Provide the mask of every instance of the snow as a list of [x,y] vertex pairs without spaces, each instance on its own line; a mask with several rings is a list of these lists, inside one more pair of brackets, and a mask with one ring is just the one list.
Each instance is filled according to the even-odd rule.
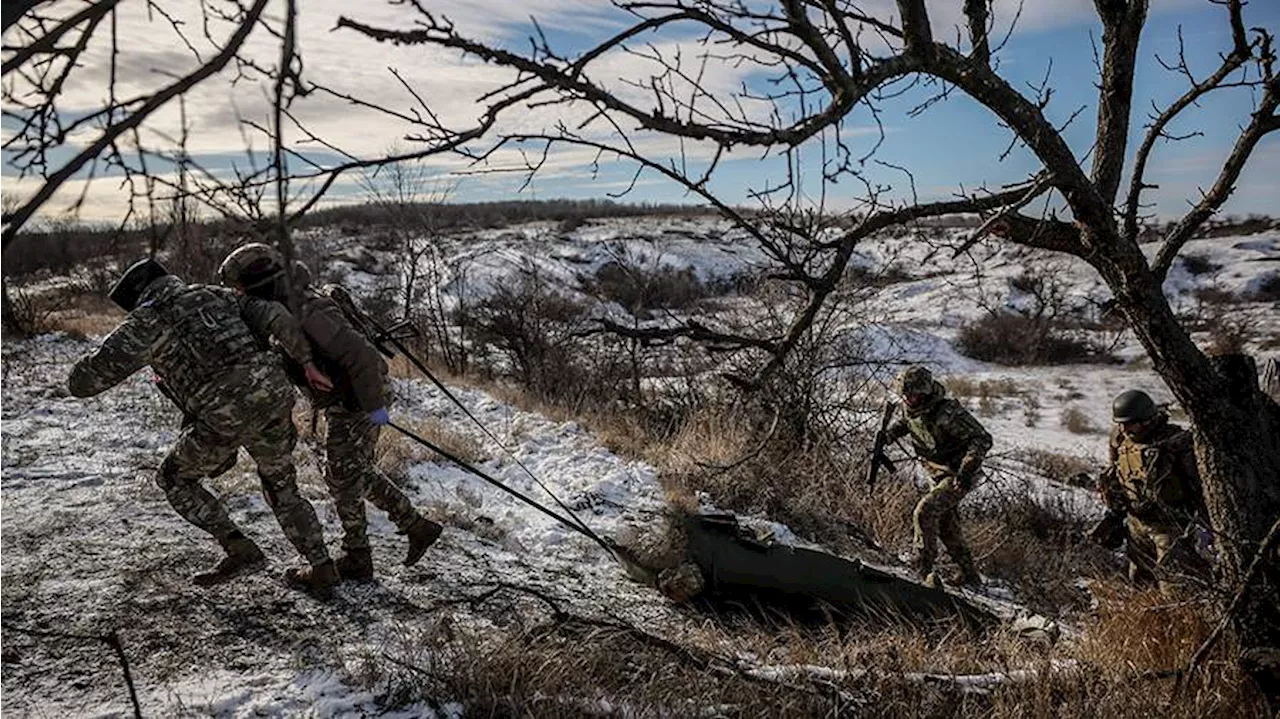
[[[234,518],[272,557],[271,570],[204,591],[190,586],[186,575],[217,557],[215,545],[172,512],[152,478],[177,426],[178,416],[141,372],[102,396],[85,400],[67,397],[64,383],[71,363],[93,344],[57,334],[4,345],[2,510],[5,622],[18,628],[87,634],[119,630],[147,715],[276,716],[460,716],[463,710],[447,696],[432,704],[397,706],[359,674],[363,658],[392,651],[443,606],[460,625],[483,627],[498,621],[461,601],[501,582],[536,590],[577,611],[653,626],[685,626],[692,620],[670,607],[656,592],[630,582],[594,543],[456,467],[433,461],[414,461],[403,484],[415,504],[455,520],[417,568],[399,566],[404,541],[380,512],[368,513],[380,583],[370,586],[343,585],[334,603],[315,603],[282,586],[280,571],[296,559],[260,494],[249,459],[212,484],[225,496]],[[1126,388],[1144,388],[1160,403],[1173,399],[1131,338],[1123,337],[1116,351],[1122,364],[1057,367],[1004,367],[963,357],[953,346],[957,328],[991,308],[1024,308],[1029,299],[1010,284],[1030,266],[1065,279],[1071,305],[1088,311],[1108,297],[1099,277],[1083,263],[983,243],[953,258],[964,234],[948,231],[928,242],[914,237],[878,238],[861,245],[854,263],[874,274],[895,266],[907,276],[879,287],[864,301],[875,310],[873,321],[848,328],[848,339],[868,359],[889,363],[876,378],[886,383],[897,366],[921,362],[943,377],[994,388],[986,397],[960,397],[994,435],[996,444],[973,502],[1019,493],[1087,518],[1102,511],[1092,492],[1047,481],[1027,465],[1021,452],[1037,448],[1103,464],[1111,398]],[[551,504],[523,464],[603,537],[652,517],[667,501],[654,467],[615,455],[583,426],[519,409],[475,388],[453,388],[461,403],[497,436],[497,445],[435,387],[415,379],[395,381],[395,418],[409,426],[429,420],[481,447],[480,468],[516,489]],[[593,221],[565,235],[548,222],[470,233],[441,241],[447,298],[468,301],[507,283],[524,267],[533,267],[571,292],[578,279],[621,257],[646,265],[688,269],[705,280],[761,270],[766,258],[739,232],[717,220],[692,217]],[[22,714],[128,716],[128,701],[110,652],[94,642],[38,639],[5,629],[5,708]],[[1280,231],[1251,236],[1191,241],[1185,254],[1203,257],[1217,269],[1196,275],[1184,261],[1174,264],[1165,291],[1181,306],[1193,306],[1197,290],[1212,288],[1240,296],[1239,311],[1253,313],[1262,336],[1280,327],[1280,314],[1249,298],[1278,271]],[[331,266],[356,294],[384,290],[393,280],[355,268],[386,268],[387,257],[352,249]],[[340,527],[319,475],[311,441],[299,443],[303,494],[313,502],[331,541]],[[1011,594],[997,587],[970,597],[1010,620],[1026,612]],[[785,526],[764,517],[746,517],[743,522],[785,544],[814,546]],[[815,665],[753,669],[778,680],[799,674],[837,679],[846,671]],[[1022,676],[1012,672],[945,679],[980,692]],[[1075,410],[1094,426],[1073,433],[1061,419]]]

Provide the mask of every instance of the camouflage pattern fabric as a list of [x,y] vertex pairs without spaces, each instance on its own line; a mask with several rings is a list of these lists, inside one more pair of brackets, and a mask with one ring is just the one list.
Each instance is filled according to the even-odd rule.
[[947,476],[939,481],[931,482],[931,488],[917,504],[913,513],[914,545],[921,570],[926,574],[932,567],[936,558],[938,539],[942,542],[953,560],[963,571],[972,572],[974,567],[971,553],[961,531],[958,514],[958,506],[969,491],[959,485],[954,476]]
[[375,450],[381,428],[371,423],[365,412],[353,412],[340,406],[333,406],[326,410],[327,430],[326,445],[327,469],[325,477],[344,531],[342,543],[346,551],[369,549],[364,503],[366,499],[376,507],[387,513],[390,520],[403,535],[420,516],[405,494],[397,487],[375,466]]
[[1126,511],[1126,552],[1131,580],[1140,584],[1157,580],[1162,591],[1171,595],[1177,591],[1177,574],[1205,579],[1211,575],[1209,563],[1194,550],[1194,541],[1190,536],[1195,518],[1203,515],[1199,475],[1190,433],[1168,421],[1167,415],[1160,413],[1138,437],[1116,426],[1109,441],[1110,467],[1100,477],[1100,490],[1107,502]]
[[[958,401],[947,397],[944,386],[930,378],[923,401],[914,407],[906,406],[904,415],[890,426],[888,433],[891,440],[910,435],[914,450],[930,478],[931,489],[918,503],[913,516],[914,543],[920,568],[924,573],[931,569],[936,555],[938,539],[942,540],[953,560],[965,571],[973,570],[972,558],[959,526],[958,505],[976,482],[981,464],[992,445],[992,437]],[[909,373],[914,367],[900,375],[899,386],[911,385],[918,391],[927,372]]]
[[1145,522],[1133,516],[1128,516],[1125,521],[1126,537],[1126,556],[1129,562],[1128,575],[1133,583],[1141,585],[1156,581],[1161,591],[1170,596],[1176,595],[1181,585],[1180,580],[1188,577],[1207,582],[1212,575],[1210,564],[1195,551],[1193,536],[1185,536],[1182,528],[1169,524]]
[[142,367],[150,365],[177,403],[192,416],[161,465],[156,482],[179,514],[223,543],[236,528],[220,503],[199,481],[232,457],[239,446],[245,447],[257,463],[264,490],[286,535],[312,564],[328,560],[321,529],[313,508],[298,493],[291,454],[297,437],[290,417],[295,396],[282,369],[270,354],[261,351],[241,316],[234,295],[219,288],[187,284],[169,275],[153,282],[143,293],[138,307],[108,336],[97,350],[76,363],[68,380],[69,390],[75,397],[93,396],[117,384]]

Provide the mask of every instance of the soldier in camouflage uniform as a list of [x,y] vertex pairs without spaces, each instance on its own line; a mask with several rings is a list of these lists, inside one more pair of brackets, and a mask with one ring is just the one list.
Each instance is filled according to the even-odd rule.
[[227,554],[216,566],[193,577],[196,584],[211,585],[260,566],[266,561],[261,551],[231,520],[224,506],[201,483],[201,478],[217,470],[243,446],[256,461],[265,495],[287,537],[321,577],[331,577],[306,588],[325,597],[337,578],[323,540],[322,531],[312,506],[299,494],[291,455],[296,439],[291,413],[295,397],[279,363],[260,345],[243,319],[236,296],[223,288],[186,284],[152,259],[132,265],[112,290],[111,298],[129,313],[96,351],[76,362],[69,378],[69,392],[76,397],[91,397],[112,387],[148,364],[160,378],[167,393],[190,418],[161,464],[156,481],[178,514],[216,538]]
[[[288,346],[308,345],[323,371],[334,379],[334,392],[308,392],[313,406],[325,410],[327,471],[325,477],[343,527],[343,555],[336,561],[341,577],[358,581],[371,581],[374,573],[365,512],[365,499],[386,513],[400,533],[408,536],[409,546],[404,565],[413,566],[441,534],[442,526],[424,517],[375,464],[375,450],[381,427],[389,422],[387,366],[379,352],[365,336],[351,325],[332,299],[310,287],[310,274],[302,263],[295,263],[294,283],[299,299],[298,318],[294,321],[282,303],[286,301],[282,257],[270,246],[254,243],[240,247],[226,258],[219,271],[223,282],[243,292],[249,299],[246,312],[262,318],[274,318],[275,337],[291,356]],[[296,383],[305,388],[297,373],[292,371]]]
[[924,367],[912,366],[901,372],[895,380],[895,390],[903,399],[905,409],[904,416],[893,423],[887,431],[890,440],[910,435],[914,450],[930,479],[930,490],[918,503],[913,514],[915,553],[912,563],[921,576],[931,583],[936,583],[936,577],[931,578],[939,538],[961,571],[952,581],[968,585],[981,584],[981,579],[959,526],[958,505],[974,485],[983,459],[992,445],[992,437],[960,403],[947,397],[945,389]]
[[1196,552],[1195,522],[1205,515],[1191,433],[1169,422],[1167,414],[1159,409],[1149,395],[1139,390],[1129,390],[1117,396],[1113,404],[1114,427],[1109,442],[1110,465],[1100,478],[1100,490],[1108,507],[1125,513],[1126,552],[1129,562],[1129,578],[1138,585],[1157,580],[1162,591],[1171,594],[1177,591],[1172,579],[1176,574],[1206,580],[1211,574],[1207,561]]

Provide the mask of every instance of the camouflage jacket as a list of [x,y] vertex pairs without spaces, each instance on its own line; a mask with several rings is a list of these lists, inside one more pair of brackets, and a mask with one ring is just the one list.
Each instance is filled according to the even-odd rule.
[[79,360],[72,369],[67,385],[72,395],[79,397],[93,396],[111,388],[144,366],[150,366],[182,409],[194,417],[217,426],[237,422],[236,415],[253,406],[257,412],[292,402],[286,378],[275,359],[265,351],[241,315],[240,304],[230,291],[219,287],[187,284],[173,275],[154,280],[141,295],[139,304],[93,353]]
[[1121,507],[1128,513],[1143,521],[1177,524],[1185,523],[1186,519],[1201,513],[1203,501],[1200,494],[1200,479],[1190,432],[1168,422],[1162,414],[1156,425],[1139,441],[1129,436],[1117,427],[1112,431],[1109,443],[1110,467],[1101,477],[1103,494],[1109,505]]
[[[368,412],[388,405],[387,366],[381,355],[362,333],[352,327],[336,304],[326,296],[310,287],[302,289],[299,305],[300,320],[296,318],[279,302],[252,297],[245,297],[245,313],[253,325],[270,328],[269,334],[280,346],[285,356],[286,369],[294,383],[308,392],[315,404],[323,407],[340,403],[351,410]],[[323,394],[310,389],[301,367],[309,358],[335,383],[334,392]]]
[[944,389],[935,382],[935,389],[931,398],[921,407],[910,409],[889,427],[888,437],[894,439],[910,435],[914,450],[930,475],[935,478],[952,473],[964,479],[971,479],[993,444],[992,437],[972,415],[956,400],[946,397]]

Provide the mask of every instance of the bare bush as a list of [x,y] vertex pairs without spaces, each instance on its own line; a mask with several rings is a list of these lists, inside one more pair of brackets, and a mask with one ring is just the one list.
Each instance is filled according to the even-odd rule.
[[508,374],[526,388],[545,397],[562,395],[567,388],[583,386],[576,374],[581,367],[577,355],[583,344],[581,340],[589,325],[588,309],[585,305],[559,291],[551,280],[531,262],[522,267],[515,280],[495,287],[491,294],[476,304],[472,315],[477,345],[497,351],[502,361],[497,367],[498,371]]
[[1280,271],[1273,271],[1260,280],[1254,288],[1250,296],[1254,301],[1267,302],[1280,302]]
[[972,358],[1011,366],[1069,364],[1089,362],[1108,362],[1112,359],[1103,353],[1091,342],[1064,334],[1061,327],[1051,322],[1038,321],[1023,315],[995,311],[961,327],[957,340],[957,346],[961,353]]
[[1180,257],[1180,264],[1185,268],[1187,272],[1194,276],[1198,276],[1215,273],[1223,267],[1219,264],[1212,261],[1207,255],[1199,254],[1190,254]]
[[1072,406],[1064,408],[1060,416],[1060,421],[1061,425],[1073,434],[1095,434],[1101,432],[1086,413],[1078,407]]
[[1076,478],[1080,475],[1094,473],[1098,469],[1094,462],[1078,456],[1036,448],[1031,448],[1019,451],[1019,458],[1037,473],[1044,477],[1054,481],[1066,484],[1077,484]]
[[600,267],[593,275],[579,278],[583,291],[605,301],[615,302],[640,319],[650,319],[652,310],[663,309],[673,310],[686,308],[713,294],[700,280],[691,268],[680,269],[656,263],[646,264],[628,254],[620,253],[616,259]]

